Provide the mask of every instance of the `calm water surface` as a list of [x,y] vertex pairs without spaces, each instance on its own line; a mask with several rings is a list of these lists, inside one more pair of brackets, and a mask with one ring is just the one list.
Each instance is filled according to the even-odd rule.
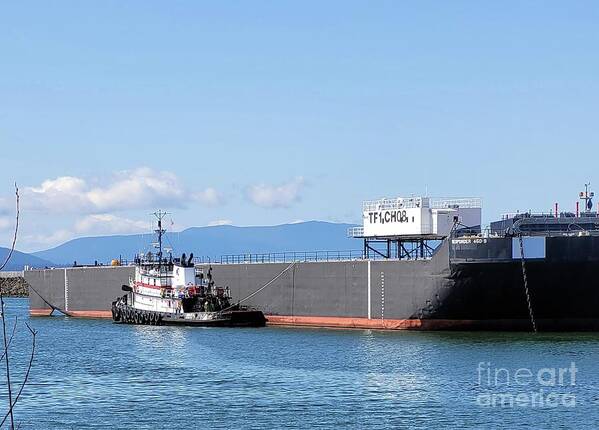
[[[16,421],[25,429],[138,428],[422,428],[599,428],[599,334],[544,334],[381,332],[374,331],[283,328],[244,329],[159,327],[114,325],[109,321],[56,317],[29,319],[38,332],[38,352],[28,386],[16,409]],[[14,378],[20,381],[29,354],[30,340],[22,325],[15,339],[11,357]],[[28,299],[8,299],[7,316],[18,316],[21,323],[28,320]],[[559,368],[569,368],[572,362],[577,367],[574,382],[568,371],[559,382]],[[528,369],[533,376],[526,379],[526,370],[520,370],[520,386],[513,379],[519,368]],[[6,386],[3,372],[0,399],[6,405]],[[514,404],[498,402],[497,395],[513,396]]]

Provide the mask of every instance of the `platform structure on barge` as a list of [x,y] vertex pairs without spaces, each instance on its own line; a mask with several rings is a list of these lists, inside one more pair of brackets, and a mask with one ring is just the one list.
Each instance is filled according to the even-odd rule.
[[461,198],[399,197],[391,199],[385,198],[372,201],[364,201],[362,209],[363,225],[348,229],[348,237],[363,239],[363,257],[367,259],[376,258],[405,260],[430,259],[443,240],[453,234],[481,234],[481,224],[482,202],[480,198]]

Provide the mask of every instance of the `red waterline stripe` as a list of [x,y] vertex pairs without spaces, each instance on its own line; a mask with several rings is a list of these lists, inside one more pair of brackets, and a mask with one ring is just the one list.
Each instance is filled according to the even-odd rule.
[[399,330],[419,329],[424,330],[441,329],[455,327],[460,327],[469,326],[475,322],[471,320],[432,320],[410,319],[377,319],[342,317],[299,316],[298,316],[267,315],[268,325],[275,325],[305,326],[320,327],[345,328],[372,329]]
[[[110,310],[89,310],[85,311],[68,311],[69,316],[75,317],[96,318],[112,318],[112,314]],[[50,316],[52,312],[52,309],[42,308],[31,308],[29,312],[30,316]]]
[[45,309],[30,309],[30,316],[48,316],[52,313],[52,309],[47,309],[43,308]]
[[112,318],[112,312],[110,311],[98,310],[90,310],[88,311],[69,311],[70,316],[76,317],[95,318]]
[[[271,315],[266,315],[268,325],[321,327],[340,328],[372,329],[395,330],[426,330],[443,329],[455,327],[468,327],[476,322],[472,320],[432,320],[410,319],[375,319],[344,317],[291,316]],[[74,317],[89,318],[112,318],[112,313],[108,310],[87,310],[83,311],[69,311],[69,314]],[[30,316],[49,316],[51,313],[51,309],[30,309]]]

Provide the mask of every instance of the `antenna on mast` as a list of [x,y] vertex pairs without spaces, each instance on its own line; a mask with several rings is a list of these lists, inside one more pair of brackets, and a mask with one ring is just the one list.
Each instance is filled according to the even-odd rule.
[[162,249],[162,238],[166,231],[162,225],[162,221],[165,216],[169,214],[168,212],[159,210],[151,214],[155,216],[158,221],[158,228],[154,230],[158,237],[158,242],[154,243],[154,247],[158,248],[158,254],[159,267],[161,266],[163,254]]
[[580,192],[579,196],[581,200],[584,200],[584,212],[589,214],[593,206],[592,199],[594,196],[594,192],[589,191],[590,181],[589,183],[585,183],[585,190],[584,192]]

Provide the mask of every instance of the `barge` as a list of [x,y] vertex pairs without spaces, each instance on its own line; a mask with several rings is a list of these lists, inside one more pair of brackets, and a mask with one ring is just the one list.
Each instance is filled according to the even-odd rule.
[[[481,230],[481,199],[435,199],[424,197],[385,199],[363,203],[363,226],[352,229],[348,234],[359,239],[363,246],[362,256],[324,261],[270,261],[249,256],[216,264],[196,264],[194,269],[212,273],[234,298],[250,297],[245,304],[263,310],[269,324],[350,328],[442,330],[504,330],[545,331],[599,330],[599,289],[596,285],[599,274],[599,218],[592,208],[592,194],[587,190],[579,196],[584,202],[583,211],[574,213],[558,212],[557,207],[548,214],[519,213],[506,216]],[[30,296],[31,315],[49,315],[55,308],[73,316],[111,317],[111,301],[136,270],[133,266],[119,267],[82,267],[25,271],[24,277],[36,293]],[[258,287],[267,284],[268,288],[257,291]]]

